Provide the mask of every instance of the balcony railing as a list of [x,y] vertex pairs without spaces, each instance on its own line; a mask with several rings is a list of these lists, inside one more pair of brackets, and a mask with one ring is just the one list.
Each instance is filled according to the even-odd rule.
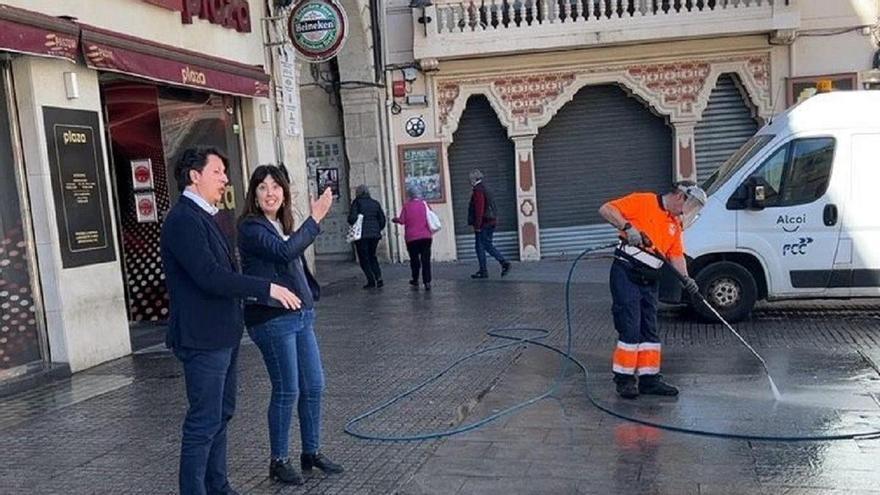
[[473,55],[568,48],[579,45],[611,44],[645,40],[682,39],[715,35],[763,32],[797,27],[799,17],[794,5],[796,0],[453,0],[435,0],[435,4],[423,10],[415,9],[413,19],[420,24],[414,31],[414,46],[416,58],[444,58]]

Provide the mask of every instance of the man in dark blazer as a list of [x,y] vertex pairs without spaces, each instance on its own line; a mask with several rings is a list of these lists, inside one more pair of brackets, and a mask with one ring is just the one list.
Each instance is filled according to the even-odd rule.
[[268,280],[237,274],[234,256],[229,244],[213,217],[218,211],[213,205],[222,198],[227,184],[226,159],[215,149],[189,149],[184,152],[175,168],[175,177],[182,194],[178,202],[169,212],[162,227],[161,254],[170,301],[170,319],[166,342],[183,365],[189,407],[183,426],[178,485],[182,494],[236,494],[228,482],[226,465],[227,425],[235,409],[237,357],[243,329],[241,299],[267,302],[271,297],[289,309],[297,309],[301,302],[291,291]]

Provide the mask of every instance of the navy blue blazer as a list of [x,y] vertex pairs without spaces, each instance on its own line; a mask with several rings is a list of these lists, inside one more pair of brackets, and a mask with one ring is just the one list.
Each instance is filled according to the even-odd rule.
[[[239,224],[238,236],[239,252],[241,256],[243,273],[250,275],[268,279],[291,290],[300,298],[305,309],[310,309],[320,296],[320,286],[310,272],[304,257],[304,252],[314,241],[320,231],[318,224],[310,217],[285,241],[266,217],[259,215],[246,218]],[[265,301],[245,301],[249,305],[267,305]],[[280,304],[270,300],[268,305],[280,308]]]
[[169,212],[162,226],[160,248],[170,302],[170,319],[166,342],[169,347],[182,347],[198,349],[220,349],[233,347],[239,344],[244,329],[241,299],[265,302],[269,300],[269,283],[267,279],[237,274],[233,253],[226,238],[211,215],[186,196],[182,196]]

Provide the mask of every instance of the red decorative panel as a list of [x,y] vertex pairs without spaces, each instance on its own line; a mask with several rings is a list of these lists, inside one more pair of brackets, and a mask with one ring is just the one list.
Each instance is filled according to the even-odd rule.
[[520,175],[520,189],[525,192],[531,191],[533,184],[533,170],[531,156],[530,154],[524,159],[519,159]]
[[686,143],[682,144],[679,140],[679,162],[678,164],[680,176],[686,178],[691,177],[695,170],[694,165],[695,159],[694,152],[694,148],[692,144],[692,138],[688,137]]
[[521,230],[521,241],[523,249],[525,249],[530,246],[537,249],[537,230],[536,225],[532,222],[527,222],[522,225]]

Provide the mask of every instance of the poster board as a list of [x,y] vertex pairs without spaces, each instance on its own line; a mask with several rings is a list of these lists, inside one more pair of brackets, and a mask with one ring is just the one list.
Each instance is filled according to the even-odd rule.
[[442,146],[440,142],[414,145],[404,145],[398,146],[398,157],[400,172],[401,193],[405,200],[407,187],[413,185],[419,188],[422,199],[430,203],[444,203],[446,199],[443,173]]

